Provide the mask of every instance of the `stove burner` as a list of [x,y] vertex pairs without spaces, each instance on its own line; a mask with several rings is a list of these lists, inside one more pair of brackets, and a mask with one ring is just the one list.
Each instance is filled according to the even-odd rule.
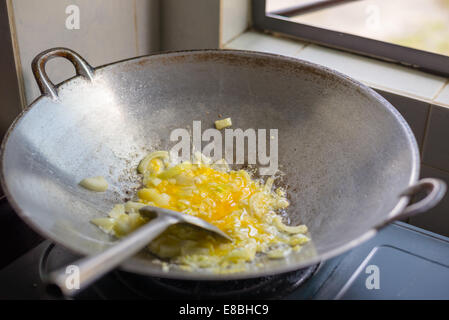
[[296,289],[313,275],[319,266],[315,265],[307,268],[287,273],[276,275],[250,279],[218,281],[207,281],[179,280],[142,276],[122,271],[117,272],[118,279],[137,294],[143,298],[151,299],[157,296],[160,299],[174,298],[180,299],[276,299],[284,297]]
[[[110,273],[85,290],[76,297],[80,299],[213,299],[279,299],[291,293],[312,276],[318,268],[318,264],[307,268],[287,273],[257,278],[240,280],[211,281],[178,280],[144,276],[118,270]],[[45,250],[40,262],[40,272],[42,277],[50,271],[71,263],[79,258],[62,247],[52,244]]]

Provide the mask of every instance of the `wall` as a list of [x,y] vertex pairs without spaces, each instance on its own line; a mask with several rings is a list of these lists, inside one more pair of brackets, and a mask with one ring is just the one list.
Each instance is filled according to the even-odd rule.
[[230,41],[241,34],[248,29],[251,24],[251,0],[222,0],[221,9],[221,46],[223,46]]
[[[250,0],[191,0],[187,1],[173,0],[56,0],[8,0],[11,14],[10,19],[16,33],[17,61],[21,67],[21,76],[23,76],[24,106],[30,103],[40,94],[31,71],[31,61],[39,53],[49,48],[60,46],[71,48],[83,56],[91,65],[96,66],[160,50],[177,50],[211,48],[218,48],[246,30],[250,23]],[[73,67],[66,61],[58,59],[49,62],[47,71],[54,82],[58,83],[73,75]],[[66,28],[66,21],[69,16],[65,9],[70,5],[77,5],[80,11],[80,29],[70,30]]]
[[[14,0],[11,4],[15,29],[20,61],[22,68],[23,78],[26,100],[28,104],[40,94],[31,71],[31,60],[42,51],[54,47],[67,47],[76,51],[82,56],[94,67],[115,61],[149,53],[159,50],[159,0],[59,0]],[[62,59],[56,59],[49,62],[47,70],[52,81],[56,83],[63,81],[74,74],[73,67],[66,61]],[[66,29],[66,19],[70,16],[65,12],[68,5],[75,5],[79,7],[80,17],[80,28],[72,30]]]

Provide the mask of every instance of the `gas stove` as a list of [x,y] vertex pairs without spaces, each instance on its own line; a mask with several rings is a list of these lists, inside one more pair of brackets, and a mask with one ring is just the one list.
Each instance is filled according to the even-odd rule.
[[[168,279],[144,277],[118,270],[111,272],[74,298],[95,300],[114,299],[285,299],[293,300],[300,299],[449,299],[449,238],[432,233],[401,222],[395,222],[382,230],[372,239],[344,254],[306,269],[275,276],[236,281],[181,281]],[[49,271],[71,263],[80,257],[62,247],[40,238],[18,220],[5,217],[14,213],[4,200],[0,207],[0,217],[12,225],[2,224],[3,228],[18,231],[4,243],[12,243],[23,252],[25,243],[32,247],[19,257],[14,257],[7,265],[0,269],[0,299],[53,299],[45,290],[42,278]]]

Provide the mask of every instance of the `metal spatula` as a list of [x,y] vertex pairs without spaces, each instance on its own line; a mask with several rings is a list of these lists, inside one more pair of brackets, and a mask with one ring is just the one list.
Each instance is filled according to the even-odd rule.
[[72,264],[79,268],[79,289],[70,289],[66,284],[67,276],[65,268],[60,269],[50,273],[47,278],[48,288],[52,294],[70,297],[75,295],[99,278],[116,267],[122,262],[135,254],[142,249],[171,225],[179,223],[185,223],[210,232],[227,240],[233,241],[228,235],[216,227],[199,218],[171,210],[150,206],[146,206],[139,210],[142,215],[152,219],[152,220],[121,240],[115,245],[96,255],[83,258]]

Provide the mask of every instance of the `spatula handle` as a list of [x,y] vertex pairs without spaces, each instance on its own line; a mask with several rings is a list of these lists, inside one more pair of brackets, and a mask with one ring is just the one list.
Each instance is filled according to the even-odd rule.
[[79,286],[72,287],[74,283],[70,284],[71,278],[66,272],[66,268],[62,268],[50,273],[45,281],[48,283],[47,288],[50,293],[57,296],[71,297],[77,294],[103,275],[112,270],[125,260],[135,254],[146,246],[150,242],[164,231],[169,226],[180,221],[170,216],[159,216],[121,240],[116,244],[102,252],[98,254],[80,259],[72,264],[77,268]]

